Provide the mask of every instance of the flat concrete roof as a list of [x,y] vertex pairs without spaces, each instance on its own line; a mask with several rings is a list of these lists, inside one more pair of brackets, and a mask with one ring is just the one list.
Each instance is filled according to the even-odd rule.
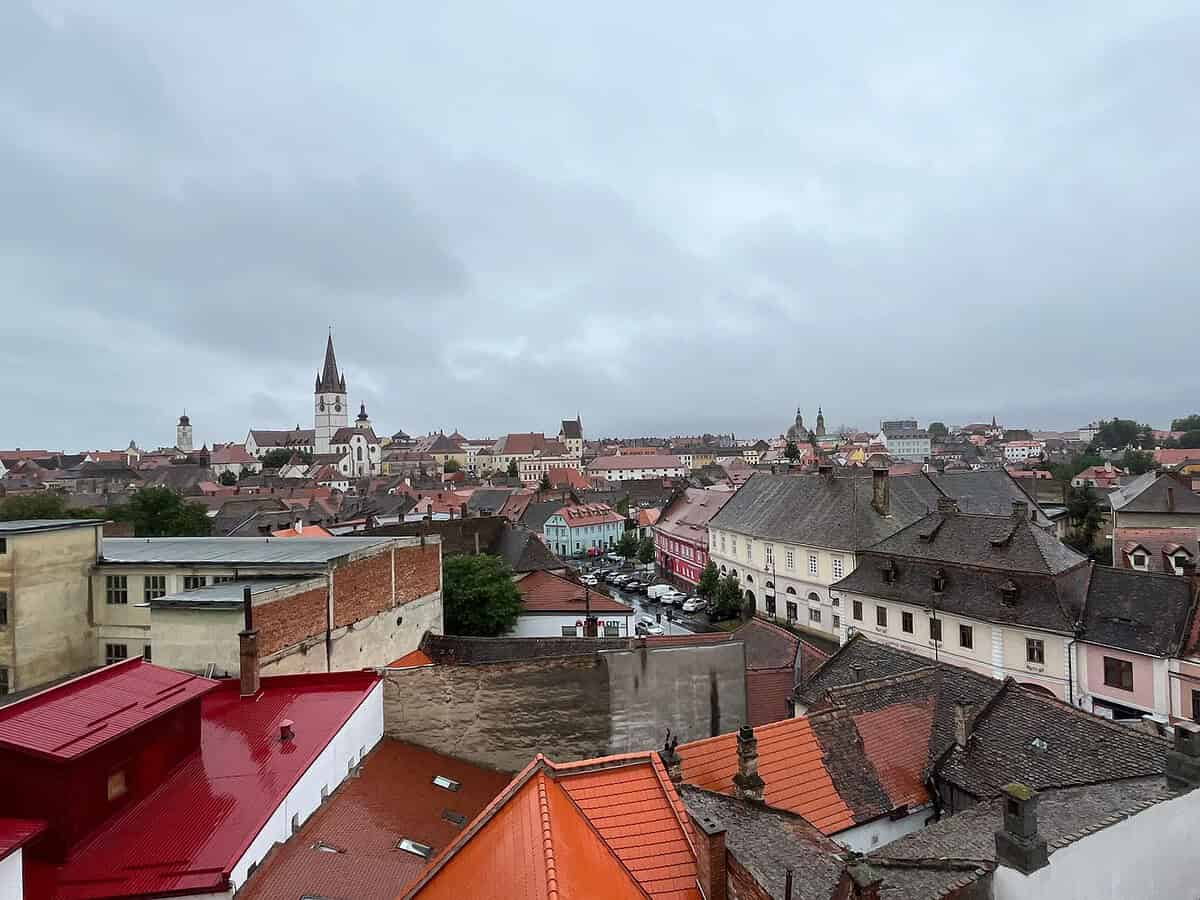
[[153,564],[231,566],[245,566],[298,565],[323,566],[334,560],[357,552],[400,542],[395,538],[380,537],[368,538],[288,538],[224,537],[172,538],[105,538],[102,543],[102,556],[98,564]]
[[318,579],[310,576],[298,576],[289,578],[244,579],[207,586],[203,588],[169,594],[139,605],[147,605],[154,608],[214,608],[219,607],[240,608],[243,602],[243,592],[246,587],[251,588],[252,602],[256,596]]
[[0,522],[0,536],[58,530],[86,526],[91,527],[105,524],[103,519],[44,519],[42,520],[16,520]]

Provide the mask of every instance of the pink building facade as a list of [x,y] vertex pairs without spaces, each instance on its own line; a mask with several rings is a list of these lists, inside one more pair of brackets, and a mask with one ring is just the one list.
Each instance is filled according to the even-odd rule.
[[733,494],[730,490],[688,488],[674,499],[663,511],[655,527],[656,561],[659,569],[665,576],[675,578],[691,586],[697,585],[709,559],[708,522]]

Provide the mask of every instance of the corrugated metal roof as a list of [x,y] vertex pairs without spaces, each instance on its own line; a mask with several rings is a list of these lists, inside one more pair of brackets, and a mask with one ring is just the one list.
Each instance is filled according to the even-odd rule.
[[147,663],[139,658],[103,668],[52,688],[0,709],[0,744],[22,751],[63,760],[75,758],[130,731],[215,688],[217,682]]
[[313,578],[302,576],[287,578],[244,579],[212,585],[202,588],[165,595],[149,602],[150,607],[181,607],[240,606],[243,601],[243,592],[246,587],[250,587],[253,601],[256,596],[307,582],[322,583],[324,576]]
[[45,829],[46,823],[41,821],[20,819],[0,818],[0,861],[5,858],[39,834]]
[[250,537],[209,537],[205,538],[107,538],[103,540],[101,563],[200,565],[324,565],[333,560],[355,552],[383,546],[395,541],[395,538],[300,538],[278,539]]
[[15,534],[57,530],[78,527],[102,525],[104,520],[98,519],[42,519],[38,520],[16,520],[0,522],[0,534]]

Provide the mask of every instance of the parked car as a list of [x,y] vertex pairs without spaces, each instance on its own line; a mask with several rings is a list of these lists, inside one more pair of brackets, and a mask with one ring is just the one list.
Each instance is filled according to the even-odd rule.
[[683,601],[681,606],[681,610],[686,613],[690,613],[700,611],[704,608],[705,602],[699,597],[692,596]]
[[635,578],[632,578],[622,586],[625,591],[639,593],[645,590],[646,585]]
[[659,625],[648,619],[641,619],[635,625],[635,633],[640,636],[661,636],[665,634],[664,629]]
[[580,580],[582,584],[589,586],[597,586],[599,583],[599,579],[592,575],[584,575]]
[[661,603],[668,606],[672,606],[683,601],[687,596],[681,592],[673,589],[661,594],[659,598]]

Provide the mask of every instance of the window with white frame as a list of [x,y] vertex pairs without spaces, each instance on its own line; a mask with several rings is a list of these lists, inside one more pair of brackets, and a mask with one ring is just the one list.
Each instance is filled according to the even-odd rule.
[[745,552],[745,557],[747,561],[753,561],[753,545],[751,540],[747,539],[746,543]]
[[814,554],[808,554],[808,574],[811,576],[817,576],[819,571],[818,562],[818,557]]
[[795,560],[794,551],[788,548],[785,552],[785,566],[789,571],[795,568]]
[[769,567],[773,565],[773,545],[767,543],[764,547],[764,561],[766,566]]
[[834,581],[839,580],[844,577],[844,564],[843,559],[839,556],[834,556],[832,559],[832,577]]

